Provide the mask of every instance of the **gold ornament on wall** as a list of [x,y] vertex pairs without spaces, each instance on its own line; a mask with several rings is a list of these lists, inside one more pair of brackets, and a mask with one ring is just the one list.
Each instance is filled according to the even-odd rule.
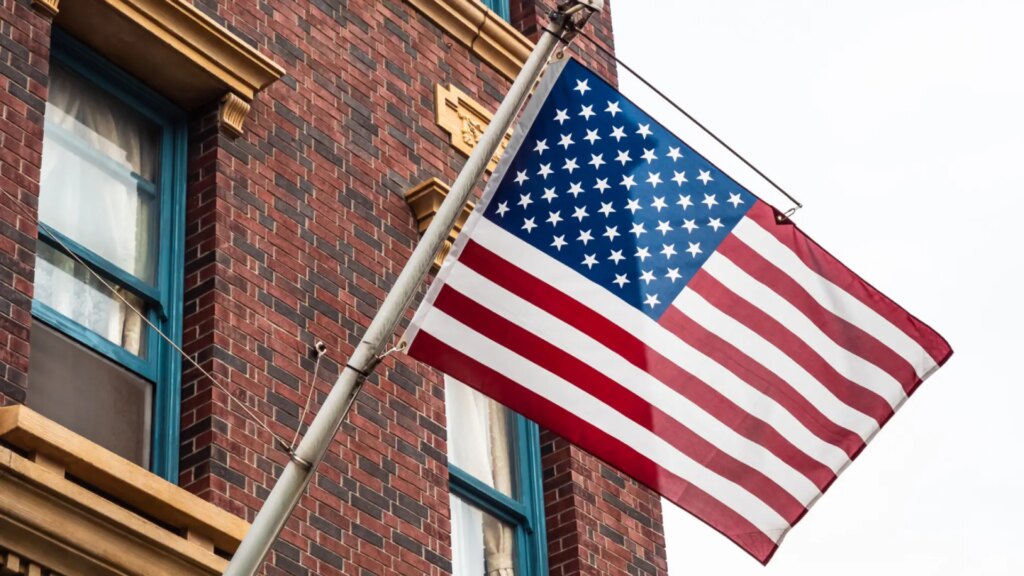
[[[450,144],[466,156],[470,154],[489,124],[493,114],[469,96],[454,86],[445,86],[438,84],[435,91],[435,115],[437,124],[450,135]],[[505,136],[488,165],[488,171],[492,171],[511,138],[511,130]]]

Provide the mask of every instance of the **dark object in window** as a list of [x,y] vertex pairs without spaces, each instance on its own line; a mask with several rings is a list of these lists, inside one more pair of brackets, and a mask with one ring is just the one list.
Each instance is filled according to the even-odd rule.
[[152,384],[55,331],[37,320],[31,328],[30,385],[28,390],[27,405],[32,409],[121,456],[144,467],[148,467],[150,455]]

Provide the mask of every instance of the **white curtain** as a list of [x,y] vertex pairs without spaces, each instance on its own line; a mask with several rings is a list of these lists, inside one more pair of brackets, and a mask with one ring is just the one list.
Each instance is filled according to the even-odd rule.
[[452,530],[453,576],[481,576],[485,574],[486,567],[484,551],[485,547],[483,530],[481,530],[484,515],[481,510],[470,505],[454,495],[451,498],[451,506],[452,516],[451,520]]
[[[465,385],[446,376],[446,410],[448,417],[449,453],[452,463],[489,486],[509,496],[513,496],[513,465],[510,447],[509,414],[507,409]],[[456,563],[465,562],[465,571],[460,569],[456,575],[514,576],[514,532],[511,526],[468,506],[456,516],[456,507],[453,503],[453,539],[459,537],[458,543],[470,549],[461,551]],[[464,522],[457,531],[455,525],[460,522]]]
[[[55,64],[52,68],[46,114],[39,214],[41,221],[144,281],[152,282],[155,266],[151,244],[158,202],[138,191],[135,173],[151,181],[155,176],[156,147],[151,144],[152,129],[132,111],[93,84]],[[138,355],[142,345],[142,322],[117,298],[98,282],[80,265],[59,253],[42,250],[36,272],[36,297],[69,317]],[[132,296],[133,306],[142,302]]]

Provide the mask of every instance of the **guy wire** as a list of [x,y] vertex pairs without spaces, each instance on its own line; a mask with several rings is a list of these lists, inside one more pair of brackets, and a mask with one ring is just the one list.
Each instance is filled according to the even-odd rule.
[[683,108],[633,68],[623,61],[613,52],[606,48],[584,30],[580,30],[578,34],[585,38],[601,53],[614,61],[667,103],[697,126],[777,190],[795,205],[793,212],[804,205],[764,173]]
[[213,384],[224,392],[242,408],[256,424],[266,430],[281,447],[287,451],[288,445],[265,424],[261,420],[254,411],[233,395],[227,387],[201,366],[179,346],[162,331],[105,279],[64,243],[61,239],[51,228],[41,221],[29,215],[20,201],[8,192],[4,190],[4,195],[8,197],[22,216],[35,223],[45,232],[69,255],[81,265],[107,289],[173,348],[180,356],[186,360]]

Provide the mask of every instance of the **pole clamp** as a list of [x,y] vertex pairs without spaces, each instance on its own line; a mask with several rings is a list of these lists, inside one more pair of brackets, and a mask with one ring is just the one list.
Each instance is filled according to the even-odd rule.
[[289,454],[290,461],[294,462],[308,471],[313,468],[312,464],[303,459],[297,455],[294,451],[290,451]]
[[603,10],[605,0],[562,0],[558,4],[556,9],[549,14],[549,19],[553,21],[559,20],[563,22],[563,31],[559,38],[563,43],[568,44],[576,38],[594,13]]

